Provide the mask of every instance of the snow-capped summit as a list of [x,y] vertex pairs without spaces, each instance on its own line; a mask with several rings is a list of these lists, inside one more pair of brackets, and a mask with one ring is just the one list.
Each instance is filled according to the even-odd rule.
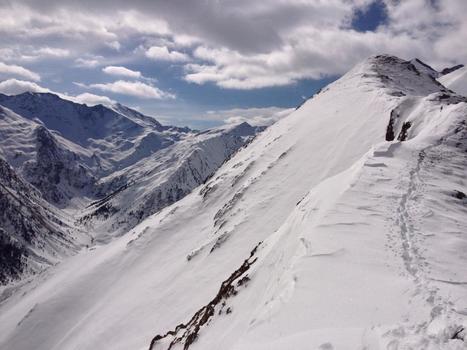
[[[358,78],[362,77],[366,83],[372,86],[386,89],[393,89],[388,93],[396,95],[407,95],[424,96],[431,93],[442,92],[449,92],[446,88],[436,81],[432,75],[427,73],[424,64],[419,63],[419,60],[406,61],[391,55],[377,55],[369,58],[358,65],[343,77],[340,81],[350,82],[354,75]],[[423,67],[418,69],[416,65]]]
[[[467,244],[466,195],[467,99],[454,93],[410,62],[392,56],[380,55],[371,57],[304,103],[299,109],[272,125],[234,153],[222,166],[186,196],[149,216],[121,236],[73,256],[18,290],[0,305],[0,347],[12,350],[34,349],[204,349],[254,350],[269,349],[462,349],[465,345],[467,296],[465,248]],[[208,131],[183,140],[200,140],[193,152],[176,151],[183,143],[164,149],[168,161],[157,163],[155,158],[114,174],[117,188],[119,177],[144,181],[132,191],[126,186],[105,201],[125,205],[127,201],[140,208],[150,201],[144,195],[152,185],[162,187],[164,175],[171,176],[169,162],[183,171],[174,177],[191,184],[197,170],[210,164],[202,157],[171,157],[178,152],[192,155],[205,149],[215,156],[226,137]]]
[[47,199],[62,206],[67,204],[70,199],[78,195],[92,196],[96,179],[127,167],[152,154],[184,138],[193,132],[188,129],[163,126],[155,119],[118,104],[110,108],[100,105],[90,107],[63,99],[51,93],[25,93],[11,96],[0,95],[1,130],[0,147],[6,160],[21,174],[41,190]]
[[62,99],[56,95],[49,93],[27,93],[10,96],[0,94],[0,105],[5,107],[24,118],[37,124],[41,124],[49,130],[64,139],[67,148],[81,155],[83,162],[93,170],[94,175],[102,176],[131,165],[150,154],[168,146],[181,139],[186,135],[190,133],[190,129],[164,127],[156,120],[122,105],[116,105],[112,108],[101,105],[89,106]]

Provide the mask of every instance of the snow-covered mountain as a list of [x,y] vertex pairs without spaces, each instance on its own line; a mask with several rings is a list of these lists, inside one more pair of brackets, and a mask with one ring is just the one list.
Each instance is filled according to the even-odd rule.
[[111,108],[100,105],[91,107],[65,100],[51,93],[25,93],[11,96],[0,94],[1,116],[0,121],[1,125],[0,146],[7,161],[41,190],[48,199],[59,205],[67,205],[69,200],[79,194],[88,195],[92,194],[94,184],[97,179],[129,166],[178,141],[191,134],[190,129],[163,126],[155,119],[118,104]]
[[[24,272],[36,272],[79,250],[91,240],[103,240],[108,233],[114,235],[137,224],[145,218],[186,195],[190,190],[203,182],[230,156],[261,130],[245,124],[229,128],[199,133],[186,128],[162,125],[156,120],[120,104],[107,107],[101,105],[90,107],[69,101],[48,93],[25,93],[11,96],[0,95],[0,155],[4,171],[1,185],[11,190],[2,197],[3,215],[0,224],[3,245],[0,263],[0,284],[6,283],[10,278],[17,279]],[[9,187],[11,182],[22,184],[25,190],[17,193]],[[102,219],[117,212],[119,214],[102,223]],[[83,237],[79,233],[84,229],[88,232],[93,231]],[[78,219],[79,226],[75,228],[72,222]],[[133,185],[126,191],[120,191],[129,184]]]
[[147,217],[184,197],[196,187],[203,183],[233,154],[241,147],[251,141],[258,132],[258,128],[250,126],[247,122],[242,124],[212,129],[207,131],[193,134],[181,141],[149,157],[145,158],[124,170],[116,172],[100,180],[97,186],[101,199],[90,204],[79,221],[91,227],[96,228],[96,223],[101,227],[100,231],[115,233],[122,233],[133,227]]
[[6,161],[0,157],[0,280],[0,284],[6,284],[11,278],[40,271],[47,267],[56,263],[62,258],[79,249],[80,244],[87,242],[86,235],[74,228],[71,219],[46,202],[42,197],[39,191],[22,179]]
[[[369,58],[303,104],[300,108],[264,131],[228,159],[208,180],[183,198],[152,215],[127,232],[105,244],[96,245],[60,263],[16,291],[0,305],[0,348],[13,350],[36,349],[266,349],[465,349],[467,318],[467,234],[467,184],[465,179],[467,140],[467,98],[455,94],[411,62],[384,55]],[[146,165],[142,163],[104,179],[99,183],[113,190],[130,181],[145,183],[139,188],[162,186],[164,176],[152,172],[153,164],[173,175],[161,154]],[[106,201],[122,206],[129,197],[138,204],[147,198],[131,191],[131,184]],[[203,136],[191,136],[199,148]],[[165,149],[167,158],[179,151]]]

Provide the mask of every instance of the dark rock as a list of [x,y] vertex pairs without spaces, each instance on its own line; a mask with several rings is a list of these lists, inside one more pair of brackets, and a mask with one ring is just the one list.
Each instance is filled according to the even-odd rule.
[[390,114],[390,119],[387,127],[386,134],[386,138],[385,136],[386,141],[393,141],[395,137],[394,130],[394,124],[396,120],[399,116],[398,112],[394,109],[395,110],[392,110]]
[[460,65],[456,65],[452,67],[446,68],[445,68],[440,72],[443,76],[444,75],[448,74],[463,67],[465,66],[462,64],[458,64]]
[[461,200],[466,198],[466,194],[461,191],[455,190],[454,193],[454,197],[455,197]]
[[402,128],[400,133],[398,136],[398,140],[401,141],[406,141],[408,135],[408,131],[411,126],[411,122],[404,122],[402,126]]
[[[215,314],[215,310],[218,305],[222,308],[226,305],[225,300],[237,294],[238,293],[234,286],[235,281],[244,275],[257,260],[254,256],[258,248],[262,242],[259,242],[250,253],[250,256],[245,260],[241,266],[230,275],[230,277],[223,282],[217,294],[209,303],[198,310],[186,324],[183,323],[176,326],[174,330],[169,331],[163,335],[157,334],[151,341],[149,348],[149,350],[154,350],[157,343],[162,340],[165,339],[170,341],[167,350],[172,349],[174,345],[178,344],[182,345],[184,350],[188,350],[192,343],[198,338],[201,327],[208,324],[210,320]],[[227,314],[233,312],[229,306],[226,311]],[[219,310],[218,314],[222,313]]]

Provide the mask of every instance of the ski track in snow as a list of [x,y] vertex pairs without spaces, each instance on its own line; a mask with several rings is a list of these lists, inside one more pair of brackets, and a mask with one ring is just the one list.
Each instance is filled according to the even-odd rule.
[[[413,305],[427,304],[431,309],[429,318],[421,323],[415,325],[411,322],[403,323],[382,335],[390,340],[387,345],[388,349],[408,348],[413,349],[423,348],[436,349],[441,348],[441,342],[446,342],[450,338],[463,331],[466,320],[463,314],[457,311],[450,297],[439,293],[440,289],[432,282],[440,282],[463,286],[464,282],[446,281],[430,277],[430,265],[424,255],[424,240],[429,236],[420,230],[424,217],[423,213],[426,212],[421,201],[426,195],[426,184],[421,175],[422,171],[429,171],[427,161],[431,149],[436,148],[436,144],[414,152],[412,158],[416,159],[415,166],[407,172],[400,174],[398,188],[404,190],[396,207],[394,218],[395,225],[391,225],[391,233],[390,240],[398,235],[400,240],[400,249],[399,253],[404,263],[406,273],[413,281],[415,288],[410,298]],[[465,347],[460,344],[454,344],[450,346],[444,343],[444,347],[451,349],[460,349]],[[450,155],[439,154],[440,160]]]
[[412,275],[418,284],[424,284],[419,280],[423,279],[421,270],[422,262],[422,258],[416,245],[417,236],[416,236],[415,227],[410,214],[411,209],[411,205],[417,205],[417,197],[423,195],[423,184],[420,179],[419,174],[425,155],[424,149],[418,153],[416,165],[413,169],[410,170],[408,178],[408,183],[406,191],[402,196],[397,210],[396,219],[396,223],[400,230],[403,251],[402,256],[404,263],[409,274]]

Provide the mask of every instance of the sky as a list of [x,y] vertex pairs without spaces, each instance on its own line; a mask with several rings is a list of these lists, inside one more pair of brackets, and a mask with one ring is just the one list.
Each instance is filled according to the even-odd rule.
[[268,124],[286,115],[305,99],[370,55],[386,53],[409,59],[416,57],[439,69],[459,63],[467,63],[467,0],[162,0],[83,0],[79,1],[57,0],[0,0],[0,93],[15,94],[26,91],[53,92],[77,102],[90,104],[119,102],[154,117],[164,123],[201,129],[226,123],[248,121],[254,124]]

